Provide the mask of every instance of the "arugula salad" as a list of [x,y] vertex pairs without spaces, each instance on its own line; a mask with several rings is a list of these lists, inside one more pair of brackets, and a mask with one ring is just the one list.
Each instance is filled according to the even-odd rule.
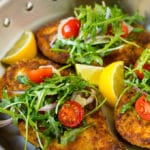
[[72,17],[62,20],[58,29],[58,35],[54,42],[50,43],[52,51],[61,52],[66,52],[66,49],[70,56],[67,62],[73,64],[77,63],[89,64],[96,63],[102,66],[103,62],[103,57],[107,55],[111,52],[119,49],[123,47],[125,43],[132,44],[138,46],[133,42],[128,39],[128,35],[132,32],[139,32],[143,29],[137,27],[137,23],[142,21],[144,19],[136,12],[132,17],[126,14],[120,9],[116,6],[110,7],[103,5],[95,4],[94,7],[90,6],[85,7],[81,6],[74,10],[75,17]]

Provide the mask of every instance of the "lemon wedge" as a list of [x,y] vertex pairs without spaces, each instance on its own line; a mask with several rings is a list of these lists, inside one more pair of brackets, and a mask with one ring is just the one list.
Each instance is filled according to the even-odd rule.
[[76,73],[79,74],[81,74],[81,77],[86,80],[93,84],[98,85],[99,81],[99,77],[101,72],[103,68],[103,67],[89,65],[81,64],[75,64]]
[[121,93],[124,87],[124,65],[123,61],[118,61],[114,62],[105,67],[100,74],[99,79],[99,85],[98,83],[99,89],[100,91],[103,96],[107,98],[107,101],[110,106],[114,107],[117,100],[117,99]]
[[37,54],[37,50],[36,41],[34,35],[31,31],[25,31],[18,40],[13,46],[6,54],[2,59],[2,63],[10,64],[14,64],[13,63],[24,58],[32,58],[36,56]]

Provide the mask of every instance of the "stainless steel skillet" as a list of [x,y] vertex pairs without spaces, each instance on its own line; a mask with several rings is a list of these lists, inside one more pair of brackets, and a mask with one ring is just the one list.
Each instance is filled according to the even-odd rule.
[[[72,15],[74,7],[79,5],[81,4],[85,5],[86,4],[94,4],[94,2],[100,3],[103,1],[99,0],[45,0],[0,0],[0,60],[5,54],[18,38],[24,30],[30,29],[34,31],[35,30],[43,24],[46,24],[47,22],[51,22],[59,18]],[[120,6],[124,11],[129,13],[131,14],[136,10],[138,9],[142,15],[146,18],[145,22],[143,22],[143,24],[150,32],[150,11],[149,9],[150,1],[148,0],[105,0],[106,4],[111,5],[116,4]],[[1,145],[7,150],[23,150],[23,146],[24,142],[17,129],[13,126],[8,126],[10,127],[0,128],[0,145]],[[107,115],[108,119],[108,122],[113,133],[116,135],[116,133],[114,130],[112,117],[110,108],[106,108],[107,114],[111,115]],[[128,148],[131,150],[139,150],[142,148],[138,148],[127,144]],[[4,70],[3,66],[0,63],[0,74],[3,74]],[[30,143],[28,149],[30,150],[34,150],[35,148]],[[1,115],[0,117],[1,119],[5,116]]]

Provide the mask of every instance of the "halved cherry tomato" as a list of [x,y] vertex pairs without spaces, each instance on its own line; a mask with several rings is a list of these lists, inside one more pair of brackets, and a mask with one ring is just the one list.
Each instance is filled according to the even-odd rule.
[[[145,77],[144,76],[143,72],[139,71],[140,70],[135,70],[135,72],[138,78],[141,80]],[[150,64],[147,64],[147,63],[143,65],[143,69],[149,71],[150,71]],[[137,65],[138,64],[135,64],[135,68]]]
[[126,23],[123,21],[121,25],[123,33],[121,36],[124,38],[126,38],[129,34],[129,29]]
[[29,80],[35,83],[39,83],[42,82],[47,78],[51,78],[52,76],[52,68],[50,67],[46,68],[40,68],[33,70],[29,71],[27,74],[29,78]]
[[149,103],[146,99],[146,96],[142,95],[144,96],[139,97],[135,104],[135,107],[136,111],[138,114],[142,119],[150,121],[150,101]]
[[78,102],[74,101],[70,100],[72,101],[68,101],[63,105],[58,113],[58,118],[59,120],[64,126],[69,127],[75,127],[79,125],[83,119],[84,115],[84,109]]
[[80,21],[79,20],[75,18],[72,18],[68,20],[62,27],[62,31],[61,31],[64,38],[74,38],[78,36],[80,27]]

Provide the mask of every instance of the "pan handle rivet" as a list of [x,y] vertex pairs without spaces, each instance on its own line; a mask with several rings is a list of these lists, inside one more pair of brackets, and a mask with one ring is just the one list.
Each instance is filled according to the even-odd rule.
[[27,11],[31,11],[33,8],[33,3],[30,1],[29,0],[26,4],[26,9]]
[[5,18],[3,22],[3,26],[6,27],[8,27],[9,26],[11,21],[10,20],[9,18]]

